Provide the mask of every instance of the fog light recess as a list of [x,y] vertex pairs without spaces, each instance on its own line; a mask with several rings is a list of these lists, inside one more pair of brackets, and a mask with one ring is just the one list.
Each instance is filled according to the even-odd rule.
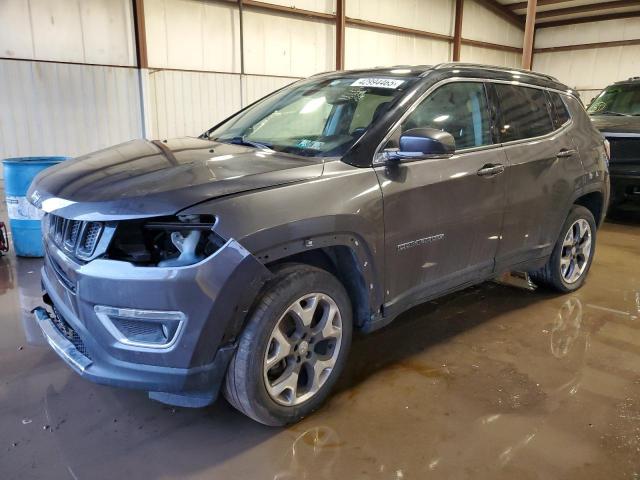
[[159,311],[112,307],[96,305],[94,310],[98,318],[105,327],[120,343],[131,346],[158,349],[169,349],[175,344],[184,325],[186,317],[183,312],[171,311]]

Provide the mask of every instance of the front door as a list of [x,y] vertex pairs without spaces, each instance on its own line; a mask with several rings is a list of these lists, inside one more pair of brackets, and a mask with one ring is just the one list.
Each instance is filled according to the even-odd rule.
[[375,167],[383,193],[385,234],[385,281],[387,310],[403,309],[444,291],[490,275],[494,267],[494,260],[500,236],[505,196],[505,181],[502,173],[506,160],[503,150],[492,142],[492,121],[484,84],[480,82],[467,81],[444,84],[420,101],[405,118],[386,144],[384,148],[397,148],[400,135],[409,129],[423,127],[437,128],[451,133],[456,141],[456,153],[453,157],[402,162],[395,164]]

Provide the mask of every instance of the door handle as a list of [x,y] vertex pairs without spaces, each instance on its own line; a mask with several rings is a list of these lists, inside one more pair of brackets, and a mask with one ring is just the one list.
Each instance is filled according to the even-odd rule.
[[477,175],[487,177],[492,177],[504,173],[505,169],[504,165],[500,164],[486,164],[477,171]]
[[574,149],[564,149],[557,153],[556,157],[559,158],[567,158],[572,156],[576,154],[578,152]]

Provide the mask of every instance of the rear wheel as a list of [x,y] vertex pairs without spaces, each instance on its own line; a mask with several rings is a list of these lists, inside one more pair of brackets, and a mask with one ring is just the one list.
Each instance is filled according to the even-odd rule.
[[587,208],[574,204],[561,230],[561,234],[547,263],[543,268],[530,274],[534,282],[552,288],[561,292],[568,292],[576,290],[582,286],[590,268],[595,250],[596,236],[596,227],[595,220],[591,212]]
[[296,422],[319,407],[328,395],[344,366],[351,341],[352,327],[351,304],[342,284],[332,275],[323,270],[304,265],[290,265],[278,272],[259,300],[240,338],[237,352],[229,366],[224,387],[224,395],[233,406],[260,423],[276,426]]

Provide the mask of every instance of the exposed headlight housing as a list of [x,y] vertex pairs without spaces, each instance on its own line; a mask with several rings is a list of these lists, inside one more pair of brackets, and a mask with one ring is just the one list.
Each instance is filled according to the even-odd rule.
[[173,217],[167,217],[139,220],[123,221],[119,222],[108,252],[108,258],[125,261],[138,265],[166,267],[191,265],[199,262],[217,251],[226,242],[212,230],[215,222],[214,216],[202,215],[181,215]]

